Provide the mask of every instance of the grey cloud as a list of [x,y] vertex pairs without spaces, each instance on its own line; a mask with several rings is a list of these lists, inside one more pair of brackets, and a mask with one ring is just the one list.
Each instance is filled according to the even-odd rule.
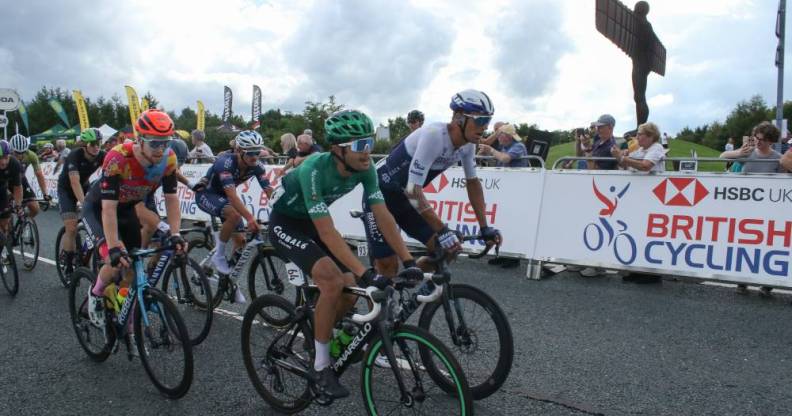
[[525,104],[547,92],[557,74],[556,65],[561,56],[571,50],[573,44],[561,31],[562,16],[560,3],[553,1],[532,1],[530,2],[519,2],[506,11],[488,27],[487,32],[492,38],[495,49],[495,69],[500,72],[502,79],[512,96],[521,99]]
[[448,22],[423,11],[412,8],[405,2],[367,1],[357,0],[342,2],[319,2],[310,10],[293,36],[286,44],[285,53],[291,69],[306,74],[307,82],[292,94],[307,99],[323,99],[332,94],[345,104],[352,106],[363,106],[377,113],[403,113],[413,106],[422,90],[432,79],[438,67],[449,53],[454,33]]

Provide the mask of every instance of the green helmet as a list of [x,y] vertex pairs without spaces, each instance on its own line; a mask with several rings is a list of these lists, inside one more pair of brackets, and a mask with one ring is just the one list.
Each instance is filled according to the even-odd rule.
[[373,124],[370,118],[363,113],[355,110],[345,110],[332,114],[325,122],[324,127],[327,139],[330,144],[340,144],[349,142],[353,140],[374,136],[374,131]]
[[94,142],[102,140],[102,136],[101,132],[97,129],[93,128],[86,128],[81,134],[79,139],[83,142]]

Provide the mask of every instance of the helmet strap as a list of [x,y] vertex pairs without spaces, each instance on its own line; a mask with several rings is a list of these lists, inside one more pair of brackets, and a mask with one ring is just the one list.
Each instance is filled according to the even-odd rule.
[[346,170],[351,173],[357,173],[361,171],[356,169],[355,169],[348,164],[345,159],[346,151],[348,150],[344,147],[341,147],[342,153],[343,156],[339,156],[336,152],[331,152],[335,158],[343,164],[345,169]]

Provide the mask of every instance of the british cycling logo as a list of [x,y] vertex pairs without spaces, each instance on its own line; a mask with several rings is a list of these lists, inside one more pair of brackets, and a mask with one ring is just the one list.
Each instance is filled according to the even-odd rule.
[[595,197],[605,205],[599,212],[598,222],[592,222],[586,225],[583,231],[583,240],[585,247],[591,251],[598,251],[606,247],[612,247],[614,255],[619,262],[625,265],[631,264],[635,261],[637,254],[635,239],[627,233],[628,225],[623,221],[616,219],[616,230],[610,221],[617,209],[620,201],[628,191],[631,183],[627,183],[620,191],[616,186],[610,186],[606,192],[601,192],[593,178],[592,187]]

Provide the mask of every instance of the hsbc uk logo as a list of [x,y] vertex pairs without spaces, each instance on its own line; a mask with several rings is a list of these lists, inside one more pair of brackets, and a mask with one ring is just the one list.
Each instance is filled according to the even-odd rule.
[[445,175],[441,173],[422,189],[424,193],[438,193],[442,191],[449,183],[449,182]]
[[710,193],[698,179],[694,178],[666,178],[655,187],[652,192],[658,199],[663,204],[667,206],[676,206],[691,207],[696,205],[706,197]]

